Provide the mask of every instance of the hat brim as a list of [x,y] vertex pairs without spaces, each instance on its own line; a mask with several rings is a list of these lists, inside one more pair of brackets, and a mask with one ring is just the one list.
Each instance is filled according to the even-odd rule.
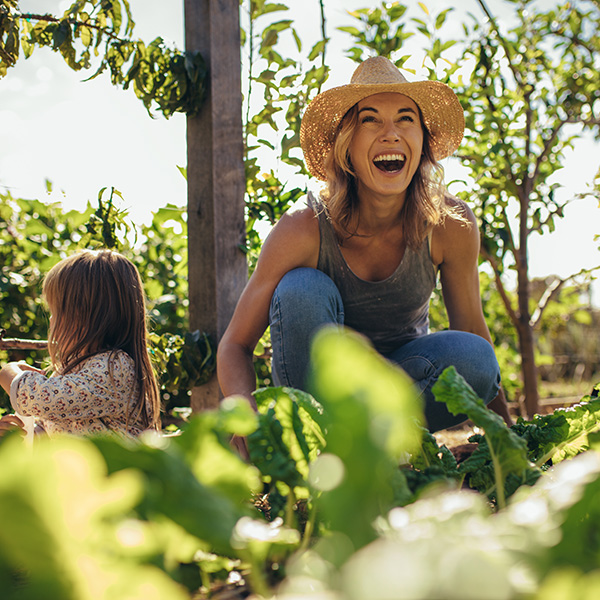
[[307,107],[301,123],[300,140],[307,168],[312,175],[323,181],[327,179],[324,162],[333,145],[341,121],[350,108],[363,99],[375,94],[390,92],[402,94],[412,99],[421,110],[424,124],[429,133],[431,149],[435,160],[440,160],[454,153],[462,141],[465,123],[463,110],[455,94],[449,86],[440,82],[432,81],[371,84],[350,84],[330,89],[316,96]]

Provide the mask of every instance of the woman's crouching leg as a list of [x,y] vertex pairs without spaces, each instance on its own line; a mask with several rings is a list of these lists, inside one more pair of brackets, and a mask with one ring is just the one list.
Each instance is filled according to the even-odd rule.
[[427,335],[410,342],[387,356],[391,360],[396,363],[406,371],[416,383],[421,392],[424,401],[426,422],[430,431],[435,431],[456,425],[466,420],[466,415],[451,415],[443,402],[437,402],[431,390],[434,384],[445,369],[453,365],[460,374],[487,406],[498,394],[500,383],[500,373],[498,363],[492,346],[484,339],[477,335],[459,331],[445,331]]
[[308,368],[309,362],[311,340],[318,329],[326,324],[343,324],[344,316],[342,301],[338,289],[330,278],[322,272],[312,268],[297,268],[285,274],[274,292],[270,309],[270,330],[273,353],[272,358],[272,373],[274,384],[303,389]]

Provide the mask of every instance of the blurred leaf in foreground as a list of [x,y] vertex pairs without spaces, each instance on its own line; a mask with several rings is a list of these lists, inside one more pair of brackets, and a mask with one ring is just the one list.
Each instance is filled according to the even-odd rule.
[[[334,543],[335,537],[322,540],[322,551],[328,553],[333,563],[343,561],[349,554],[376,538],[373,520],[393,506],[394,492],[392,483],[396,478],[400,459],[419,447],[421,439],[422,408],[413,383],[405,373],[384,359],[361,337],[347,330],[328,328],[317,334],[312,351],[312,386],[315,398],[323,405],[327,417],[326,430],[326,455],[320,456],[311,468],[329,472],[321,474],[319,508],[332,531],[341,534]],[[327,469],[323,468],[322,461],[327,461]]]

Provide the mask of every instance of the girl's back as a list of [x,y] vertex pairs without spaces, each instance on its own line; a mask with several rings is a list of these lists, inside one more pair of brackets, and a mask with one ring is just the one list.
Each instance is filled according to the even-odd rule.
[[32,371],[24,371],[13,380],[11,387],[11,403],[17,413],[35,417],[46,432],[51,435],[58,433],[87,434],[109,431],[138,435],[146,428],[139,422],[128,422],[128,416],[134,406],[139,393],[132,357],[122,351],[99,353],[81,362],[75,369],[64,375],[57,374],[48,378],[43,374]]
[[159,422],[159,394],[156,379],[150,363],[147,345],[146,310],[142,282],[136,267],[117,252],[104,251],[84,251],[61,261],[50,270],[44,279],[43,294],[50,310],[49,351],[54,374],[50,377],[38,370],[19,363],[10,363],[2,369],[0,382],[5,389],[9,388],[13,408],[23,416],[35,416],[48,433],[90,433],[110,430],[135,435],[146,429],[157,429]]

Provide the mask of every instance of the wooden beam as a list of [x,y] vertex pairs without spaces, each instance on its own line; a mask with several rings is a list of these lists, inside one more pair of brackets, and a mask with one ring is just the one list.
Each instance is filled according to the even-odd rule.
[[[200,51],[208,67],[208,89],[206,101],[199,115],[187,120],[188,236],[190,329],[207,332],[216,343],[225,331],[248,276],[245,255],[239,248],[245,241],[244,198],[245,185],[243,154],[239,0],[184,0],[186,51]],[[219,394],[216,377],[211,382],[194,390],[192,394],[192,409],[197,410],[218,406]]]

